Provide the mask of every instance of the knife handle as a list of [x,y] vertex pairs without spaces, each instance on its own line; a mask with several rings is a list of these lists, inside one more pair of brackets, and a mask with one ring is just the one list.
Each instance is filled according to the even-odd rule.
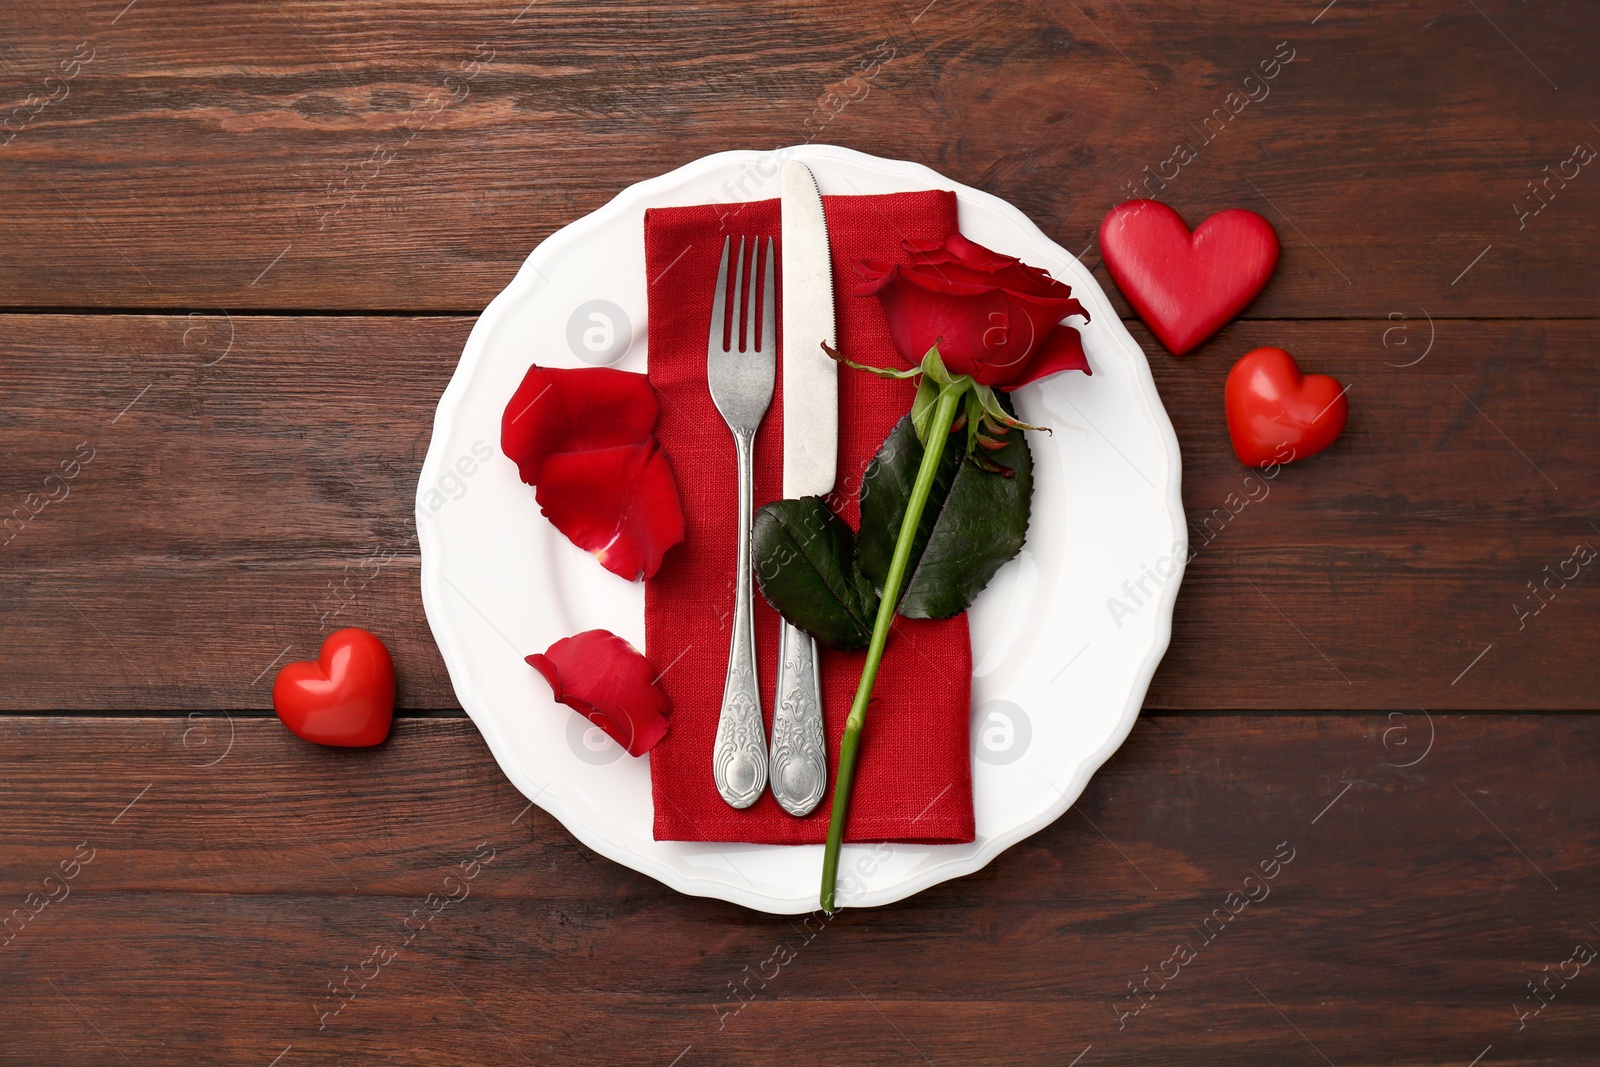
[[785,811],[797,817],[809,814],[817,807],[826,786],[826,756],[819,672],[815,642],[812,637],[785,621],[781,623],[775,707],[771,743],[769,782],[775,798]]

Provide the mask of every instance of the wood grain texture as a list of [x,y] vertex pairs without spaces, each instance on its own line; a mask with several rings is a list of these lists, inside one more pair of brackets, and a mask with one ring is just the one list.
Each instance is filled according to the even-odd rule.
[[[1563,586],[1546,584],[1579,543],[1600,548],[1593,456],[1600,450],[1590,322],[1379,321],[1235,323],[1197,354],[1180,362],[1162,352],[1141,325],[1132,325],[1152,364],[1185,458],[1184,497],[1194,555],[1178,602],[1172,645],[1148,697],[1151,708],[1593,709],[1598,669],[1585,650],[1600,613],[1590,567]],[[469,320],[437,317],[9,316],[0,361],[7,367],[8,398],[0,413],[0,591],[9,609],[0,633],[0,710],[267,708],[271,675],[260,676],[287,647],[302,659],[341,624],[373,627],[392,644],[401,675],[401,704],[409,709],[455,706],[446,675],[422,616],[412,514],[432,413],[469,328]],[[1242,467],[1231,453],[1221,405],[1223,378],[1236,355],[1270,342],[1350,385],[1352,416],[1344,436],[1328,452],[1264,479]],[[47,478],[86,441],[94,457],[65,485],[67,495],[21,524],[29,494],[61,494]],[[1141,574],[1106,575],[1100,598],[1134,604],[1120,586]]]
[[[1590,1062],[1600,1041],[1600,976],[1550,979],[1579,943],[1596,946],[1600,719],[1510,712],[1596,710],[1597,578],[1550,579],[1580,544],[1597,546],[1596,176],[1574,146],[1600,147],[1595,4],[1303,2],[798,3],[448,2],[24,0],[5,9],[0,71],[0,928],[1,1064],[798,1064],[1548,1065]],[[1260,211],[1284,242],[1279,272],[1244,317],[1180,363],[1134,322],[1182,447],[1192,560],[1147,708],[1223,714],[1145,716],[1071,811],[979,872],[896,905],[807,925],[677,894],[588,850],[509,785],[467,719],[406,716],[376,751],[332,751],[300,743],[266,715],[273,669],[343,624],[375,628],[395,651],[404,709],[453,709],[454,696],[421,611],[412,509],[434,409],[473,322],[537,243],[627,187],[712,152],[810,141],[918,161],[1011,202],[1092,267],[1124,316],[1091,237],[1114,202],[1153,193],[1194,222],[1228,206]],[[1350,385],[1350,427],[1328,452],[1262,481],[1232,458],[1220,398],[1233,359],[1267,343]],[[1201,928],[1283,846],[1295,859],[1212,940]],[[1178,943],[1198,951],[1173,979],[1167,975]]]
[[[1600,985],[1586,968],[1519,1030],[1513,1004],[1531,1010],[1525,983],[1567,959],[1575,944],[1600,945],[1592,905],[1597,884],[1597,720],[1570,716],[1422,716],[1146,717],[1073,810],[978,873],[899,904],[810,925],[678,894],[594,855],[506,784],[469,722],[405,719],[377,751],[337,752],[304,745],[271,721],[1,718],[0,903],[16,908],[85,841],[95,852],[59,899],[13,930],[0,955],[8,1022],[0,1063],[241,1063],[331,1063],[606,1063],[753,1064],[815,1062],[1026,1064],[1105,1064],[1169,1064],[1176,1046],[1198,1063],[1359,1064],[1467,1063],[1491,1043],[1494,1064],[1581,1063],[1600,1039]],[[1286,842],[1294,857],[1208,945],[1195,928],[1229,896]],[[1127,983],[1167,960],[1181,941],[1198,956],[1130,1018]],[[335,1017],[327,985],[355,974],[380,944],[397,953]],[[457,896],[406,945],[405,918],[431,894]],[[462,860],[492,848],[494,858],[467,882],[445,882]],[[780,943],[795,954],[785,967],[769,963]]]
[[1156,193],[1194,221],[1227,206],[1260,210],[1284,237],[1284,263],[1251,316],[1382,316],[1395,311],[1471,316],[1588,316],[1600,247],[1593,239],[1599,180],[1575,163],[1559,174],[1577,144],[1600,145],[1600,136],[1572,102],[1596,98],[1595,9],[1586,3],[1415,5],[1340,3],[1320,15],[1301,0],[1241,5],[1014,3],[998,18],[988,5],[824,4],[553,2],[347,4],[291,0],[264,8],[239,2],[35,4],[8,15],[9,58],[0,74],[0,98],[25,109],[0,153],[7,254],[0,262],[0,302],[13,307],[480,309],[537,242],[627,187],[714,151],[822,141],[917,161],[1012,201],[1069,249],[1087,251],[1105,210],[1135,193]]

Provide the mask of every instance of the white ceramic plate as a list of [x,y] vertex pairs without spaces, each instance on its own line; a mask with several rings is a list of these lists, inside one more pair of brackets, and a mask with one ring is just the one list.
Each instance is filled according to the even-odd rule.
[[839,903],[848,906],[881,905],[973,871],[1063,814],[1130,730],[1170,634],[1171,613],[1187,552],[1177,443],[1143,356],[1088,270],[1009,204],[915,164],[878,158],[838,147],[812,145],[767,152],[717,153],[625,190],[608,204],[543,241],[477,321],[438,410],[417,496],[423,603],[458,697],[512,783],[594,850],[687,894],[711,896],[772,913],[815,911],[823,846],[701,844],[653,841],[649,769],[562,705],[523,657],[575,632],[604,627],[644,648],[644,587],[613,576],[549,526],[497,443],[502,409],[531,363],[645,370],[647,355],[643,211],[649,207],[775,198],[781,162],[794,157],[810,165],[824,194],[869,194],[935,188],[957,192],[961,231],[981,244],[1022,258],[1070,284],[1092,319],[1081,331],[1094,376],[1064,374],[1014,393],[1023,420],[1054,428],[1054,436],[1030,435],[1037,465],[1033,516],[1026,546],[997,576],[972,609],[976,841],[958,845],[851,845],[842,850]]

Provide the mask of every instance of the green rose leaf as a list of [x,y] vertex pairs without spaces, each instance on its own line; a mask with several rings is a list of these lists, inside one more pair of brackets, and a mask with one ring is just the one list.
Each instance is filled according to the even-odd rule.
[[752,539],[752,564],[758,585],[764,597],[783,617],[827,647],[858,650],[868,645],[880,600],[873,582],[858,568],[854,533],[818,496],[772,501],[755,512]]
[[[1032,485],[1031,455],[1021,430],[1011,430],[996,439],[1004,443],[996,451],[979,446],[974,457],[1014,472],[1007,478],[964,458],[968,433],[948,434],[941,461],[913,542],[899,614],[912,618],[946,619],[968,608],[1000,567],[1016,555],[1024,541],[1029,520]],[[860,568],[879,586],[887,576],[898,533],[923,452],[909,415],[895,426],[867,470],[861,487],[861,533],[856,547]]]

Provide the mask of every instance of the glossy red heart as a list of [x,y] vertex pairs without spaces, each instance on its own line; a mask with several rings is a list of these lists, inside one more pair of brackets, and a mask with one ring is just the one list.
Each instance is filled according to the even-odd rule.
[[1259,215],[1244,209],[1229,209],[1211,216],[1192,233],[1172,208],[1153,200],[1132,200],[1114,207],[1101,224],[1099,239],[1107,269],[1136,312],[1168,350],[1179,357],[1192,350],[1245,308],[1267,283],[1279,258],[1279,241],[1271,225]]
[[301,738],[319,744],[344,747],[361,747],[379,744],[387,737],[392,723],[396,686],[393,660],[382,641],[366,629],[348,628],[336,631],[323,642],[317,661],[292,662],[280,670],[273,687],[273,704],[278,715],[288,729]]
[[1283,349],[1263,346],[1242,356],[1229,373],[1225,387],[1225,406],[1228,429],[1237,456],[1248,466],[1265,466],[1304,458],[1323,450],[1337,438],[1347,422],[1348,406],[1345,391],[1333,377],[1319,374],[1303,375],[1294,359]]

